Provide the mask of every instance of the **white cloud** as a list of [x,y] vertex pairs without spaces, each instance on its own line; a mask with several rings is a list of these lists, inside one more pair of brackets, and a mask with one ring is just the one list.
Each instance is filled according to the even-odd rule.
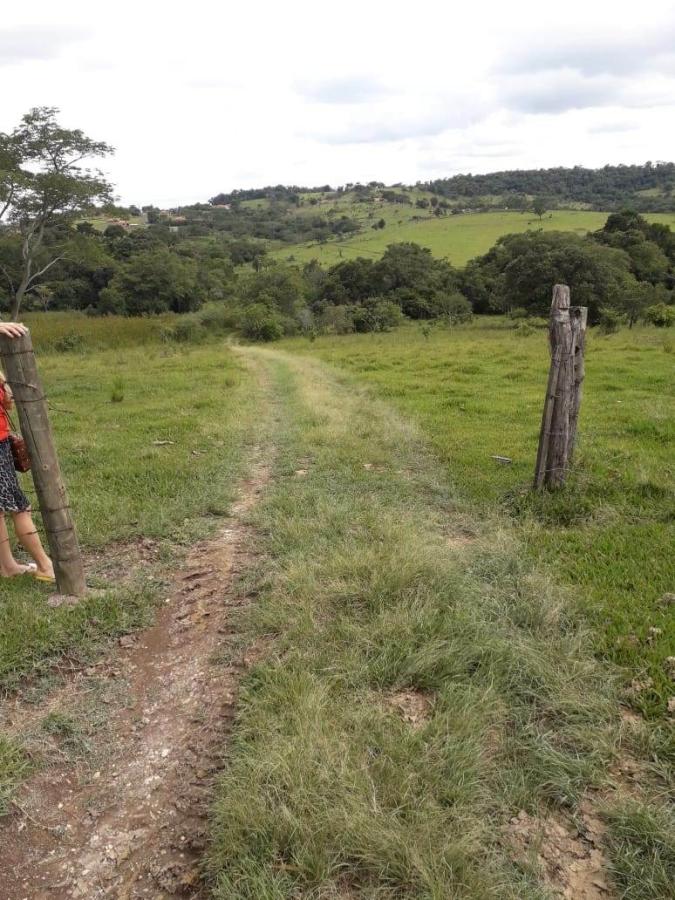
[[345,104],[364,103],[390,94],[392,90],[371,76],[354,74],[316,80],[301,80],[295,85],[299,94],[309,101],[331,104]]
[[76,26],[60,25],[47,26],[36,24],[32,25],[0,26],[0,66],[9,66],[19,63],[37,60],[46,60],[58,57],[69,44],[85,38],[88,33],[88,29]]
[[520,112],[538,114],[551,114],[562,113],[570,110],[611,105],[615,104],[621,93],[622,86],[619,80],[610,76],[586,77],[571,69],[548,71],[523,74],[508,80],[501,90],[501,101],[506,107]]
[[436,0],[420,0],[403,13],[384,0],[345,0],[326,18],[313,0],[259,0],[254,4],[215,4],[209,0],[178,4],[175,0],[119,0],[114,4],[92,6],[89,0],[35,1],[7,6],[0,29],[0,61],[6,86],[0,108],[0,130],[10,130],[28,108],[38,105],[59,106],[63,123],[117,146],[117,154],[106,166],[124,201],[167,205],[202,200],[222,190],[264,183],[335,184],[358,180],[413,181],[439,175],[531,166],[635,162],[672,157],[675,110],[675,14],[671,0],[650,0],[647,12],[628,0],[613,0],[612,18],[623,30],[608,29],[606,5],[574,0],[547,9],[543,24],[539,0],[452,5]]

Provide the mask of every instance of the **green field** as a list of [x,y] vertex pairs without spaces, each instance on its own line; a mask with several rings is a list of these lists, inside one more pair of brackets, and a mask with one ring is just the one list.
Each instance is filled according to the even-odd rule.
[[[545,331],[524,336],[502,320],[487,320],[476,325],[454,329],[437,328],[427,337],[414,325],[384,336],[320,337],[313,343],[289,341],[293,350],[315,355],[350,372],[423,426],[460,493],[489,512],[497,506],[513,518],[535,559],[551,567],[559,580],[569,584],[577,601],[596,624],[596,652],[626,666],[626,681],[654,682],[629,698],[636,707],[651,715],[662,716],[674,688],[664,666],[666,658],[675,654],[675,607],[659,605],[659,599],[675,585],[675,548],[673,526],[675,471],[673,444],[675,421],[672,338],[656,329],[640,328],[605,337],[593,333],[589,340],[581,438],[574,478],[564,493],[538,498],[529,493],[548,365]],[[512,465],[501,466],[491,458],[496,455],[512,458]]]
[[[501,235],[535,229],[570,231],[581,234],[602,228],[609,214],[603,212],[572,210],[557,210],[544,216],[541,222],[530,212],[493,212],[471,213],[436,218],[424,210],[412,210],[408,207],[394,207],[390,204],[379,204],[374,211],[374,220],[362,219],[366,231],[340,241],[294,245],[275,249],[272,255],[279,259],[305,262],[317,258],[323,265],[332,265],[343,259],[365,256],[380,257],[389,244],[397,242],[415,242],[430,249],[435,256],[447,258],[454,266],[463,266],[471,259],[488,251]],[[662,222],[675,227],[675,214],[646,214],[645,218],[651,222]],[[363,205],[339,206],[340,213],[364,217]],[[369,225],[381,217],[388,223],[384,229],[373,230]],[[423,214],[426,218],[418,222],[410,221],[414,214]],[[317,207],[315,211],[325,213],[324,207]]]
[[[664,713],[671,686],[663,664],[674,654],[673,607],[658,602],[674,585],[672,542],[672,338],[655,328],[638,328],[605,337],[591,333],[577,470],[568,488],[557,494],[533,497],[529,489],[548,362],[545,332],[516,331],[507,320],[488,319],[457,328],[407,326],[391,334],[289,340],[274,348],[238,347],[218,339],[198,346],[165,342],[158,320],[137,320],[34,314],[31,321],[61,458],[93,586],[101,589],[96,562],[143,538],[157,542],[160,564],[149,572],[139,568],[122,587],[93,592],[76,607],[46,605],[49,589],[24,578],[0,584],[0,691],[47,690],[59,658],[76,670],[98,656],[111,638],[148,624],[167,580],[188,549],[226,514],[254,446],[273,447],[272,476],[261,502],[246,515],[256,552],[238,587],[256,600],[232,612],[233,636],[242,647],[255,640],[265,651],[244,675],[225,768],[215,789],[206,869],[213,898],[361,897],[372,900],[543,900],[551,895],[536,862],[513,854],[503,830],[519,811],[574,820],[582,800],[601,790],[608,835],[605,849],[619,896],[645,900],[667,897],[675,863],[665,792],[672,755]],[[9,807],[16,784],[45,762],[16,736],[0,736],[0,814]],[[615,765],[628,752],[642,768],[628,801],[614,790]],[[630,703],[649,718],[622,721],[619,703]],[[511,466],[497,465],[494,454],[511,457]]]
[[[155,341],[140,347],[131,342],[128,327],[134,320],[107,319],[108,340],[116,339],[117,349],[56,353],[40,353],[40,365],[64,473],[83,546],[89,553],[118,542],[134,541],[141,537],[167,541],[167,548],[186,546],[221,516],[231,500],[234,482],[241,471],[243,445],[256,430],[252,425],[256,393],[246,369],[230,354],[205,349],[186,352]],[[59,653],[85,656],[103,632],[123,627],[129,594],[94,599],[76,609],[50,610],[43,604],[47,589],[26,578],[0,582],[0,690],[12,684],[25,672],[43,671]],[[97,322],[71,316],[71,325],[95,349],[100,339]],[[135,320],[134,339],[151,336],[152,320]],[[34,497],[30,476],[23,476],[25,491]],[[103,616],[92,613],[92,608],[106,610]],[[35,326],[35,344],[43,342]],[[55,315],[55,325],[65,317]],[[100,627],[91,624],[92,615]]]

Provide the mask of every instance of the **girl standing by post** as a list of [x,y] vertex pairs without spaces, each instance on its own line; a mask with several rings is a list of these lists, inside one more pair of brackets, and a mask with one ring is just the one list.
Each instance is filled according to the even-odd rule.
[[[9,439],[10,427],[7,413],[11,409],[13,400],[11,390],[0,371],[0,574],[4,577],[12,577],[25,574],[30,574],[40,581],[54,582],[54,571],[51,561],[43,549],[39,536],[32,519],[29,502],[18,483]],[[13,557],[6,521],[6,514],[11,515],[17,539],[35,562],[31,565],[22,565]],[[13,337],[23,334],[27,331],[24,326],[14,323],[0,323],[0,333]]]

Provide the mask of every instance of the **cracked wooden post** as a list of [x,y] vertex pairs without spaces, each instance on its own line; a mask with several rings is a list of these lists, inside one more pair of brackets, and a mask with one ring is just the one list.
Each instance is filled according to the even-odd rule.
[[587,310],[582,307],[570,308],[570,291],[568,286],[559,284],[554,286],[549,331],[551,361],[541,426],[534,481],[535,490],[545,487],[559,487],[564,483],[570,463],[574,445],[584,377],[584,353]]
[[76,532],[72,518],[65,486],[61,474],[48,415],[46,400],[38,373],[30,333],[17,337],[0,336],[0,354],[6,378],[14,394],[22,433],[31,458],[31,470],[56,576],[57,587],[60,593],[81,596],[85,593],[86,588],[83,564]]
[[570,312],[574,336],[574,376],[572,405],[570,417],[570,440],[568,458],[568,464],[571,464],[576,445],[576,436],[578,420],[582,397],[583,383],[585,376],[585,347],[588,307],[570,307]]

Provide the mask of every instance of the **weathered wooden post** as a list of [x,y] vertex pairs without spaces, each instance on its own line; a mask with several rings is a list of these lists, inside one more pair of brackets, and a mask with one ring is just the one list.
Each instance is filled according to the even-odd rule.
[[570,418],[570,440],[568,462],[571,464],[576,444],[576,435],[579,412],[581,404],[583,384],[585,376],[585,347],[588,309],[584,307],[570,307],[570,312],[574,337],[574,377],[572,407]]
[[0,336],[0,353],[6,378],[14,394],[22,433],[32,461],[31,469],[55,571],[57,586],[60,593],[78,596],[84,595],[86,589],[83,565],[75,528],[71,515],[66,489],[61,474],[48,415],[46,400],[38,373],[30,333],[17,337]]
[[554,285],[549,332],[551,361],[541,427],[534,482],[535,489],[560,486],[564,483],[573,452],[584,377],[584,353],[587,310],[581,307],[570,308],[570,291],[568,285]]

